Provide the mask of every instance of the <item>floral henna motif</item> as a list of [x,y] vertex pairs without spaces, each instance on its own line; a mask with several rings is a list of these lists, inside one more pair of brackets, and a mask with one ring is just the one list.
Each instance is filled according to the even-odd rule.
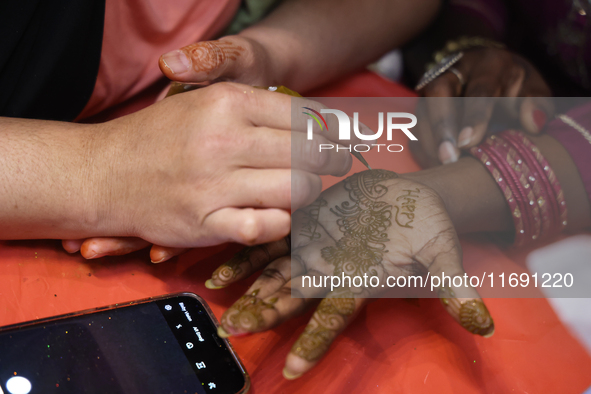
[[250,294],[242,296],[236,303],[225,312],[222,318],[222,325],[229,326],[249,332],[255,331],[263,327],[264,321],[262,314],[263,311],[269,309],[273,309],[275,303],[279,300],[276,297],[266,302],[258,298],[259,288]]
[[321,238],[321,234],[317,232],[320,209],[327,206],[327,201],[320,197],[308,206],[304,212],[306,216],[306,220],[302,227],[299,235],[307,238],[311,241],[315,241]]
[[399,177],[395,173],[383,170],[372,170],[353,175],[345,180],[344,187],[349,193],[349,198],[352,202],[346,201],[330,210],[338,217],[337,224],[343,235],[337,242],[335,247],[326,247],[321,250],[321,254],[325,261],[335,266],[334,275],[341,275],[354,276],[366,274],[376,275],[384,254],[388,252],[385,248],[385,244],[388,240],[387,231],[392,226],[392,205],[380,200],[389,190],[382,182]]
[[217,280],[227,282],[235,278],[243,272],[242,264],[248,262],[250,259],[250,255],[254,247],[246,247],[239,252],[235,254],[233,258],[220,266],[213,272],[212,277],[213,280]]
[[[452,298],[442,297],[441,302],[451,311],[453,315],[463,327],[471,333],[487,337],[494,333],[494,322],[488,310],[483,302],[477,299],[460,302],[457,298]],[[442,288],[440,291],[440,296],[448,294],[452,297],[456,297],[454,293],[450,288]]]
[[245,49],[228,41],[216,40],[196,43],[183,48],[188,57],[192,59],[192,63],[193,67],[196,72],[203,72],[207,74],[223,65],[229,60],[235,61],[242,53]]
[[308,325],[293,346],[291,350],[292,353],[308,361],[315,361],[321,358],[328,349],[334,339],[345,326],[348,319],[355,311],[355,299],[351,298],[352,294],[347,292],[343,292],[336,297],[346,297],[342,298],[331,297],[323,299]]

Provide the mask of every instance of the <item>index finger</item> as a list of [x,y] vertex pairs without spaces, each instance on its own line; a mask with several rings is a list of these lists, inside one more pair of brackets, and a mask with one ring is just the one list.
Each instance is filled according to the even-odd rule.
[[354,319],[367,302],[368,299],[354,298],[352,294],[347,295],[346,293],[332,293],[322,300],[316,309],[304,331],[297,339],[287,357],[283,373],[285,378],[291,380],[296,379],[314,367],[326,353],[336,338]]
[[440,161],[444,164],[457,161],[459,157],[459,151],[457,147],[458,127],[458,121],[455,97],[458,91],[459,80],[453,73],[445,73],[424,88],[427,112],[435,144],[438,148],[438,154]]

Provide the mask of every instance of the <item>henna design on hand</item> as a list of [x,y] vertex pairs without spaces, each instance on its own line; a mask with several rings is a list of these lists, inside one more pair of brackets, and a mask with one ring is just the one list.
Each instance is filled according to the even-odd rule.
[[349,198],[353,203],[346,201],[330,210],[338,217],[337,224],[343,235],[336,243],[336,247],[326,247],[321,250],[321,255],[324,260],[335,267],[333,275],[339,276],[344,273],[347,277],[366,274],[377,275],[377,269],[383,259],[383,255],[388,252],[384,243],[389,241],[387,231],[391,225],[392,205],[380,200],[389,190],[382,182],[399,177],[396,173],[383,170],[373,170],[356,174],[344,180],[344,187],[349,193]]
[[[397,205],[393,206],[396,210],[396,214],[394,215],[395,221],[400,227],[411,228],[414,228],[409,225],[413,222],[415,217],[414,212],[416,208],[416,203],[420,193],[420,189],[416,188],[415,190],[402,190],[407,193],[396,198],[396,202],[402,199],[404,200],[400,207]],[[398,216],[407,216],[406,223],[401,223]]]
[[312,204],[305,208],[306,209],[301,211],[306,213],[306,220],[301,229],[299,235],[307,238],[311,241],[315,241],[321,239],[321,234],[317,232],[320,209],[327,206],[327,201],[320,197],[312,203]]
[[446,296],[455,297],[454,291],[448,287],[442,287],[439,292],[441,302],[445,307],[449,309],[452,314],[460,324],[463,327],[471,333],[487,337],[494,333],[494,322],[488,310],[483,302],[477,299],[460,302],[457,298],[449,298]]
[[219,40],[200,42],[187,46],[182,49],[192,61],[194,71],[199,72],[203,72],[207,74],[220,67],[230,60],[234,61],[241,56],[245,49],[229,41]]
[[[296,355],[308,361],[315,361],[321,358],[337,335],[345,326],[349,317],[355,312],[355,300],[350,292],[341,292],[339,295],[326,298],[322,300],[308,325],[292,347],[291,352]],[[337,297],[349,297],[347,298],[335,298]]]
[[244,295],[225,312],[221,320],[222,326],[236,328],[248,332],[252,332],[257,330],[264,326],[264,320],[261,313],[265,310],[274,308],[274,305],[278,300],[277,296],[266,302],[256,297],[261,289],[257,289],[250,294]]
[[213,273],[211,279],[220,281],[227,282],[235,278],[243,272],[243,268],[240,266],[244,263],[249,262],[251,252],[255,247],[246,247],[237,253],[227,262],[219,266]]

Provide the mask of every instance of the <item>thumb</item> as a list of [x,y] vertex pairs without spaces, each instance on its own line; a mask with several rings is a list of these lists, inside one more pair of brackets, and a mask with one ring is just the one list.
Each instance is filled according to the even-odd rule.
[[210,81],[222,77],[231,78],[236,74],[246,50],[245,45],[239,45],[229,39],[199,42],[167,53],[161,56],[159,60],[159,66],[161,70],[169,79],[182,82],[195,82]]

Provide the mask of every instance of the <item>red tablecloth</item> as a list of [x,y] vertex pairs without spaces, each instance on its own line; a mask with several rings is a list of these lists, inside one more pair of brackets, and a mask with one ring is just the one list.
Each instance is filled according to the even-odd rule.
[[[581,393],[591,385],[591,358],[562,324],[545,299],[485,299],[486,303],[495,320],[496,332],[490,340],[474,336],[461,329],[445,312],[437,299],[386,299],[373,302],[336,341],[328,354],[312,372],[295,381],[286,381],[281,374],[285,357],[294,341],[303,329],[310,315],[301,316],[271,331],[231,340],[251,375],[254,393],[391,393]],[[145,251],[125,257],[107,257],[92,262],[63,252],[58,241],[0,242],[0,297],[0,325],[8,324],[168,293],[188,291],[204,296],[218,318],[246,289],[250,281],[223,290],[207,290],[203,284],[217,266],[238,249],[236,245],[194,250],[173,261],[158,265],[151,264]],[[469,274],[493,267],[497,270],[523,265],[527,251],[500,250],[497,246],[474,239],[463,239],[464,265]],[[409,96],[409,91],[365,71],[340,83],[308,94],[308,96]],[[418,170],[408,153],[400,153],[388,168],[401,172]],[[355,163],[354,172],[362,169],[360,163]],[[368,156],[374,165],[378,159]]]

